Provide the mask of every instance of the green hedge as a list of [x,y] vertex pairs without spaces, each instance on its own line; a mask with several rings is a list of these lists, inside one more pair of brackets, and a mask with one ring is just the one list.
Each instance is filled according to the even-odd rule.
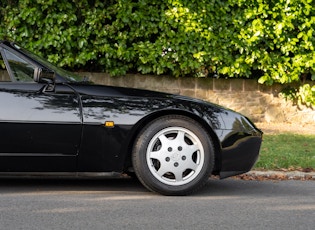
[[[315,37],[315,2],[311,0],[155,0],[70,0],[66,1],[54,0],[2,0],[0,4],[1,8],[0,23],[0,37],[9,37],[61,66],[78,70],[107,72],[113,75],[120,75],[130,72],[139,72],[145,74],[167,74],[177,76],[200,76],[259,77],[259,83],[273,84],[274,82],[287,83],[309,79],[315,80],[315,57],[314,53]],[[315,104],[315,87],[303,87],[304,91],[308,92],[309,96],[306,102]],[[303,98],[297,92],[294,97]]]

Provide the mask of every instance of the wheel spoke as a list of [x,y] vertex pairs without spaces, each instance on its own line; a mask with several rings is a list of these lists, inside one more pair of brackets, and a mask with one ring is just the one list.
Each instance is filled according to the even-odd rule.
[[160,140],[162,147],[163,149],[163,147],[168,145],[170,141],[165,135],[166,134],[163,134],[159,136],[158,139]]
[[184,142],[185,134],[186,133],[182,131],[178,131],[176,138],[173,140],[177,141],[178,144],[183,144]]
[[186,161],[183,167],[186,169],[184,170],[188,169],[192,169],[190,170],[196,171],[196,170],[199,165],[197,164],[191,159],[192,160],[188,160],[187,163]]
[[159,169],[158,169],[157,173],[161,178],[165,173],[170,172],[169,167],[167,167],[165,163],[164,164],[163,163]]
[[163,151],[159,150],[160,151],[153,151],[149,152],[149,155],[150,159],[156,159],[160,161],[161,163],[162,161],[164,156]]
[[193,154],[197,151],[199,150],[199,146],[197,145],[186,145],[183,150],[183,154],[187,156],[187,158],[191,159]]
[[180,170],[175,171],[177,172],[172,172],[174,173],[176,182],[181,182],[183,179],[183,172]]

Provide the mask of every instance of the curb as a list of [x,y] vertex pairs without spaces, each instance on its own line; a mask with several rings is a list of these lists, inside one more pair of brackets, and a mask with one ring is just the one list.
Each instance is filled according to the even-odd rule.
[[248,172],[243,174],[239,176],[241,178],[239,179],[252,180],[261,179],[280,180],[315,180],[315,172],[311,172],[291,171],[286,171],[288,172],[282,171],[250,171]]

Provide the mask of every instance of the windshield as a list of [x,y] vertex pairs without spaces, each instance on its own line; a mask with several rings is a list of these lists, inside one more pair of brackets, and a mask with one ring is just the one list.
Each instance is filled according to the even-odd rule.
[[51,70],[57,75],[63,78],[67,81],[74,82],[79,82],[84,80],[84,77],[81,76],[69,71],[67,71],[52,64],[43,58],[21,47],[16,44],[13,44],[15,48],[16,48],[36,61],[48,69]]

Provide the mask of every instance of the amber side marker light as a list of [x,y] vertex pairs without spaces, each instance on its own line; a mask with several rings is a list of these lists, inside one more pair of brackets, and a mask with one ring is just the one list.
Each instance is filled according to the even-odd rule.
[[104,125],[104,126],[109,128],[113,128],[115,125],[113,121],[106,121]]

